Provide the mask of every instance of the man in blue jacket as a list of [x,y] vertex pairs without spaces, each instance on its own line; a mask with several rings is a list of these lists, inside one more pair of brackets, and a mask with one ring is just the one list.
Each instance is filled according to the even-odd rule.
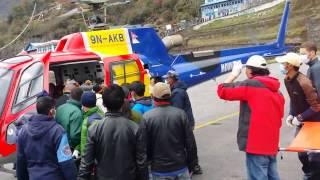
[[166,79],[168,84],[170,85],[172,93],[171,100],[171,104],[175,107],[179,108],[185,111],[188,117],[190,126],[194,129],[195,123],[192,109],[189,97],[187,91],[187,85],[183,82],[179,80],[177,72],[170,70],[164,78]]
[[55,109],[55,105],[54,101],[51,97],[45,96],[47,97],[41,97],[37,99],[36,109],[38,114],[33,115],[22,128],[19,133],[17,143],[17,176],[18,180],[70,180],[75,180],[77,175],[76,167],[72,158],[72,154],[68,142],[67,136],[64,130],[54,119]]
[[152,99],[150,97],[146,97],[144,96],[145,92],[145,86],[142,82],[138,81],[134,81],[136,82],[131,83],[129,88],[130,90],[131,96],[133,99],[133,105],[132,110],[137,112],[141,114],[139,115],[142,115],[152,109],[153,107]]

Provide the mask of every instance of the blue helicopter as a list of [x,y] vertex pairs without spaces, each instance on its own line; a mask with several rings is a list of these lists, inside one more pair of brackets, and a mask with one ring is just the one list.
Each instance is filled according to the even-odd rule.
[[291,48],[285,45],[285,41],[289,15],[291,1],[287,0],[285,6],[277,39],[275,42],[255,46],[229,49],[217,51],[208,51],[196,52],[174,55],[169,54],[168,50],[153,28],[128,28],[130,34],[133,53],[137,54],[142,61],[145,68],[147,68],[152,76],[163,76],[170,70],[174,70],[179,74],[179,78],[185,82],[190,87],[226,73],[232,70],[234,63],[240,63],[245,64],[249,57],[253,55],[261,55],[268,58],[283,55]]

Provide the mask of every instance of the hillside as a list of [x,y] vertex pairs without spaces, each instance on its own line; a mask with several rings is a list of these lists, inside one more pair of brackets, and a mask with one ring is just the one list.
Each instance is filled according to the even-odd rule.
[[[121,6],[112,6],[107,9],[107,22],[111,25],[136,24],[148,24],[163,25],[169,23],[175,23],[181,20],[189,20],[197,17],[199,12],[198,10],[202,0],[132,0],[130,4]],[[58,17],[61,15],[75,8],[81,9],[78,4],[63,3],[60,9],[55,10],[52,7],[58,0],[41,0],[37,0],[36,16],[28,29],[19,40],[9,47],[1,51],[0,49],[0,56],[1,58],[13,56],[19,52],[28,42],[41,42],[60,38],[65,35],[75,32],[86,31],[87,29],[80,13],[66,17]],[[19,34],[26,25],[32,13],[33,5],[33,1],[29,0],[21,0],[20,5],[15,6],[5,22],[0,22],[0,33],[3,34],[0,38],[0,47],[2,47],[7,44]],[[103,11],[102,7],[95,7],[95,8],[83,13],[87,21],[90,16],[94,14],[103,16]],[[66,0],[59,0],[61,2],[69,2]],[[50,13],[48,9],[53,9]]]
[[[65,3],[59,8],[55,8],[57,0],[37,0],[36,16],[27,31],[14,43],[7,48],[1,51],[1,47],[7,44],[19,34],[26,25],[32,13],[33,8],[33,4],[31,0],[21,0],[20,5],[14,7],[6,21],[0,22],[0,54],[0,58],[10,57],[18,53],[28,42],[42,42],[54,39],[59,39],[63,36],[75,32],[86,31],[87,29],[80,13],[71,16],[59,17],[61,15],[66,13],[75,8],[79,8],[79,5],[69,3]],[[173,50],[177,52],[190,50],[215,49],[237,46],[247,44],[255,44],[259,42],[266,42],[270,41],[276,37],[283,9],[283,4],[268,10],[254,14],[237,17],[222,21],[217,21],[197,31],[190,30],[182,32],[185,39],[184,45]],[[182,20],[190,20],[199,16],[199,8],[202,0],[132,0],[130,4],[121,6],[112,6],[107,9],[107,22],[111,25],[136,24],[153,24],[156,26],[163,26],[168,23],[176,23]],[[292,0],[293,7],[290,18],[287,43],[300,43],[307,40],[314,40],[320,43],[320,25],[318,25],[320,18],[319,12],[320,8],[320,4],[315,0],[302,1],[300,0]],[[95,7],[94,10],[84,12],[85,19],[94,14],[102,15],[104,10],[100,7]],[[1,0],[0,3],[9,2],[17,1],[19,0]],[[59,0],[59,2],[64,2],[68,0]]]
[[0,3],[0,18],[1,16],[4,20],[12,11],[12,8],[16,5],[20,3],[23,0],[1,0]]
[[[175,48],[174,51],[182,51],[198,49],[199,50],[203,50],[215,48],[216,49],[241,46],[249,44],[253,44],[266,42],[270,42],[276,38],[284,7],[284,2],[282,4],[267,10],[253,14],[236,17],[224,20],[218,20],[206,26],[203,26],[200,30],[183,32],[185,42],[183,47]],[[320,8],[320,4],[315,2],[316,0],[303,1],[299,0],[293,0],[289,21],[287,37],[286,43],[299,44],[305,41],[311,41],[320,42],[320,33],[319,35],[320,25],[316,22],[319,22],[320,18],[319,12]]]

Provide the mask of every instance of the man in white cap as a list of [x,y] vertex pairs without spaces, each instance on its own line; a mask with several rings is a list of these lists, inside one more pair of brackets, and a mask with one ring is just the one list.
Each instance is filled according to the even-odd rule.
[[151,175],[153,180],[167,179],[182,180],[191,180],[189,170],[193,169],[196,164],[196,156],[194,135],[188,121],[186,113],[182,110],[171,105],[170,100],[171,94],[170,85],[160,82],[153,87],[153,97],[155,108],[147,112],[143,116],[143,120],[138,131],[137,153],[138,173],[138,180],[145,180],[149,179],[148,164],[149,160],[151,163]]
[[238,130],[237,139],[239,150],[246,152],[246,161],[248,176],[248,180],[262,180],[260,179],[276,180],[280,179],[278,174],[276,157],[278,150],[280,131],[284,110],[284,98],[279,90],[280,86],[280,82],[276,79],[269,76],[270,73],[268,69],[266,60],[261,56],[256,55],[249,58],[246,64],[246,74],[249,79],[238,82],[233,82],[241,74],[242,64],[235,64],[231,74],[224,83],[219,85],[218,90],[218,94],[221,99],[233,101],[240,101],[239,129]]
[[[318,96],[316,90],[312,85],[311,80],[301,73],[300,74],[299,70],[301,63],[299,54],[294,53],[288,53],[287,55],[277,58],[277,60],[280,64],[280,69],[283,74],[286,75],[284,82],[290,98],[290,111],[288,116],[286,120],[287,125],[291,127],[297,126],[297,134],[302,127],[302,123],[308,121],[320,121],[320,114],[318,113],[320,110],[320,106],[318,100]],[[316,180],[320,179],[320,158],[318,154],[312,153],[298,153],[299,160],[300,160],[303,166],[302,169],[304,173],[304,180]]]

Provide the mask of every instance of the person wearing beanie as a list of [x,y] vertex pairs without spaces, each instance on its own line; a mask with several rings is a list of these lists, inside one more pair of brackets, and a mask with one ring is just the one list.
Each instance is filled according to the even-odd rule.
[[99,109],[96,105],[97,100],[96,99],[96,94],[92,92],[84,92],[81,98],[82,109],[84,114],[83,115],[84,118],[82,124],[81,133],[80,150],[80,154],[83,155],[87,141],[87,136],[88,128],[97,120],[101,120],[104,115],[103,111]]
[[153,86],[153,98],[155,107],[143,115],[143,119],[138,130],[137,154],[138,175],[137,179],[145,180],[149,178],[148,163],[149,159],[151,163],[151,179],[166,179],[169,175],[171,179],[182,180],[191,179],[190,177],[189,170],[192,170],[197,164],[197,155],[195,149],[195,142],[193,133],[186,113],[181,109],[172,106],[170,102],[171,94],[170,85],[160,82]]

